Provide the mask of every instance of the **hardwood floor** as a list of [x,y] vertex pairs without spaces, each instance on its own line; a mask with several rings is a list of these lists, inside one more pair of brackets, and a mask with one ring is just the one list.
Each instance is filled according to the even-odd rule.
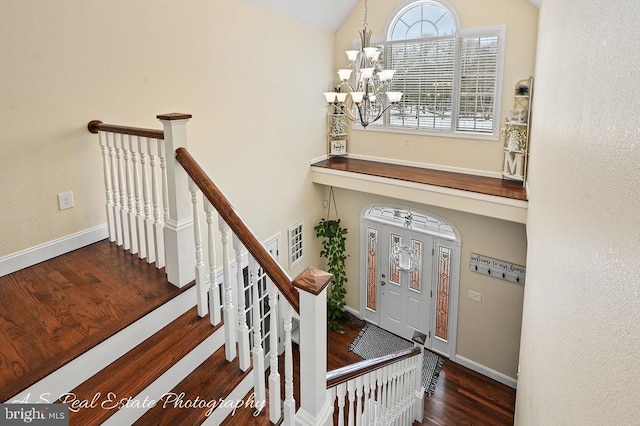
[[[119,329],[123,322],[130,322],[183,291],[167,283],[163,272],[103,240],[85,248],[0,278],[0,398],[4,401],[20,391],[32,380],[42,377]],[[512,425],[515,402],[515,390],[447,360],[441,373],[434,395],[425,399],[424,425]],[[328,330],[328,370],[340,367],[362,360],[347,349],[361,329],[354,324],[345,323],[345,333],[341,334]],[[256,418],[254,408],[238,409],[234,416],[227,418],[224,424],[269,424],[266,410]],[[225,372],[233,376],[239,374],[235,369],[216,367],[204,371],[215,371],[214,375],[197,374],[198,379],[210,383],[227,383]],[[296,377],[300,377],[296,349],[294,354]],[[299,384],[296,378],[294,385],[296,400],[299,400]],[[174,418],[171,424],[183,424],[182,419]],[[284,368],[282,363],[279,368],[282,381]],[[284,395],[284,383],[280,389]]]
[[159,270],[105,240],[5,276],[0,277],[0,401],[5,401],[40,379],[115,333],[127,325],[184,291],[168,283],[163,270]]
[[521,182],[443,171],[415,167],[341,157],[334,157],[312,164],[312,166],[363,174],[374,176],[401,180],[411,182],[467,191],[525,201],[527,200],[526,191]]
[[[512,425],[515,405],[515,390],[455,363],[447,359],[439,377],[435,392],[431,397],[425,397],[423,425],[484,425],[489,426]],[[347,350],[361,329],[358,325],[345,323],[344,328],[345,334],[340,334],[332,330],[328,330],[328,348],[327,361],[328,371],[363,360],[357,355]],[[269,425],[268,416],[264,413],[256,417],[254,409],[239,409],[233,417],[227,418],[223,425],[245,424],[260,425]],[[294,392],[297,404],[299,401],[299,362],[297,349],[294,345]],[[284,383],[281,383],[281,392],[284,399]],[[282,361],[279,368],[282,377],[283,368]]]
[[[515,390],[455,363],[447,359],[440,374],[434,395],[425,398],[423,425],[512,425],[515,406]],[[330,330],[328,335],[329,341],[328,370],[334,369],[362,359],[347,350],[361,329],[346,323],[344,328],[346,332],[342,335]]]

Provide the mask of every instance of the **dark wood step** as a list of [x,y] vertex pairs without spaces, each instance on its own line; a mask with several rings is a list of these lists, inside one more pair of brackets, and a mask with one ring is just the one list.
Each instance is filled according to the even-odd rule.
[[[225,399],[246,376],[251,373],[252,369],[242,373],[239,367],[237,359],[231,362],[226,361],[224,347],[221,347],[175,387],[169,393],[173,395],[183,395],[180,400],[186,403],[193,403],[198,401],[217,402]],[[175,400],[158,401],[157,405],[149,410],[134,424],[139,426],[158,425],[198,425],[205,421],[207,412],[211,409],[207,407],[199,408],[187,408],[174,404]]]
[[[83,425],[99,425],[116,412],[116,409],[103,409],[101,405],[106,401],[107,406],[114,406],[108,401],[121,401],[127,398],[132,398],[137,395],[220,327],[212,327],[208,317],[202,318],[198,316],[196,308],[192,308],[178,318],[71,391],[76,401],[95,401],[94,408],[82,408],[76,412],[70,411],[70,424]],[[110,396],[109,391],[115,394]]]
[[0,402],[12,397],[155,309],[188,289],[190,285],[179,289],[168,283],[163,269],[159,270],[107,240],[99,242],[22,270],[0,277]]

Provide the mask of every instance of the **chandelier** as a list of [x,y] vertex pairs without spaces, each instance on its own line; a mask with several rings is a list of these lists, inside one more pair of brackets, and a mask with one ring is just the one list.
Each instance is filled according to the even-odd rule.
[[340,82],[333,92],[325,92],[324,94],[331,112],[343,114],[354,122],[359,122],[364,128],[383,117],[384,113],[392,107],[398,107],[402,96],[402,92],[387,91],[395,72],[396,71],[383,69],[379,61],[381,50],[370,46],[372,31],[368,30],[367,16],[368,12],[368,0],[365,0],[364,26],[360,33],[361,45],[361,50],[350,50],[345,52],[350,63],[349,68],[337,70]]

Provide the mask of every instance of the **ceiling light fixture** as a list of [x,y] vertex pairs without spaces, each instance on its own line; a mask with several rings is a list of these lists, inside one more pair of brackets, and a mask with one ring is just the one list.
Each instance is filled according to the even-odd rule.
[[395,71],[383,69],[379,61],[382,52],[379,48],[370,46],[372,31],[368,29],[367,17],[368,13],[368,0],[365,1],[364,27],[360,33],[361,43],[361,49],[345,51],[349,61],[349,68],[337,70],[340,82],[333,92],[324,92],[331,113],[341,113],[347,116],[351,121],[360,123],[364,128],[383,117],[385,112],[393,107],[398,107],[402,96],[402,92],[388,90]]

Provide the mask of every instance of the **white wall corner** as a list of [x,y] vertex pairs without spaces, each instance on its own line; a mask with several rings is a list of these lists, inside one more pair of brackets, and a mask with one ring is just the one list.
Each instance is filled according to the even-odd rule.
[[10,254],[6,256],[0,257],[0,276],[6,275],[36,264],[42,262],[102,240],[108,238],[108,232],[107,223],[91,228],[69,235],[32,247]]

